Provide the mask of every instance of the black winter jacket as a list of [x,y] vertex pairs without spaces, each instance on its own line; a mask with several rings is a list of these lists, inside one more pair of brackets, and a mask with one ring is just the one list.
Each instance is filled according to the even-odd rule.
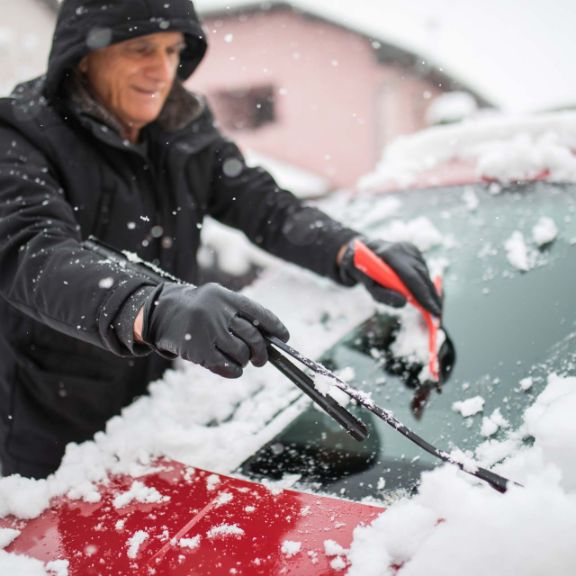
[[[85,37],[94,30],[107,30],[112,42],[156,30],[158,13],[175,29],[185,32],[190,52],[184,56],[180,77],[187,78],[201,58],[206,44],[189,0],[125,0],[117,3],[101,2],[122,9],[98,10],[98,1],[65,0],[57,24],[47,76],[18,87],[11,97],[0,100],[0,457],[37,464],[47,473],[59,465],[66,443],[88,439],[134,398],[145,393],[149,382],[161,376],[167,361],[147,351],[136,350],[113,328],[131,297],[151,282],[134,270],[122,268],[86,249],[81,243],[91,235],[116,248],[130,251],[193,284],[197,278],[196,258],[203,218],[208,215],[243,231],[249,239],[271,253],[337,280],[336,251],[355,234],[314,209],[303,205],[289,192],[280,189],[265,170],[247,167],[237,147],[220,135],[204,102],[176,86],[159,120],[143,129],[145,146],[130,144],[101,119],[75,106],[64,88],[70,85],[73,69],[86,50]],[[141,19],[130,17],[131,29],[124,26],[127,6]],[[87,13],[77,8],[88,5]]]

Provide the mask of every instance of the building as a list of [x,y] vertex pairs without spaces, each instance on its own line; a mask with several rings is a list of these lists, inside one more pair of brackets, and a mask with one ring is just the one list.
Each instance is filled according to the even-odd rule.
[[[426,126],[426,112],[431,102],[442,93],[465,88],[415,54],[301,9],[297,9],[285,2],[267,2],[208,12],[202,15],[210,46],[208,56],[188,84],[190,88],[207,94],[223,129],[243,147],[322,177],[329,188],[352,187],[359,177],[374,169],[384,145],[399,135],[413,132]],[[478,94],[472,94],[481,106],[487,104]]]
[[2,17],[0,21],[0,68],[2,72],[0,79],[0,96],[10,93],[16,83],[41,74],[45,72],[55,20],[55,13],[57,6],[57,0],[3,0],[2,5]]

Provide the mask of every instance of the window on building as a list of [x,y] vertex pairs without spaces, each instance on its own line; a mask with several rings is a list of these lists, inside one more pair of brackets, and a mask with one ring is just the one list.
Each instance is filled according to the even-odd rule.
[[217,91],[212,94],[212,99],[214,103],[219,120],[224,128],[233,131],[254,130],[276,121],[275,90],[272,85],[260,85],[242,89],[226,90]]

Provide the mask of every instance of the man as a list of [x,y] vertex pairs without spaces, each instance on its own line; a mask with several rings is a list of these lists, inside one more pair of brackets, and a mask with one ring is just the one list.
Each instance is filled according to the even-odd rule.
[[[22,85],[0,103],[0,453],[4,473],[43,477],[58,468],[66,443],[87,439],[159,377],[176,355],[199,364],[225,377],[239,377],[248,361],[259,367],[267,361],[265,334],[287,339],[289,334],[280,320],[255,302],[215,284],[195,287],[201,223],[207,214],[244,232],[253,242],[272,253],[349,286],[362,281],[376,298],[393,305],[403,305],[403,297],[377,286],[354,267],[352,239],[358,234],[298,201],[290,192],[280,190],[267,172],[247,167],[238,148],[219,133],[204,100],[181,87],[204,57],[207,43],[190,0],[63,0],[58,17],[46,76]],[[371,242],[371,247],[396,270],[423,305],[438,316],[441,307],[420,254],[412,245]],[[130,251],[184,280],[187,284],[157,281],[132,264],[122,266],[99,255],[86,240],[91,236],[115,248]]]

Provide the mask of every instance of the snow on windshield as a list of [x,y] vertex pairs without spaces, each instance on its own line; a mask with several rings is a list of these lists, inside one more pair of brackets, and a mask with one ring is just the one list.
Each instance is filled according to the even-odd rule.
[[[514,487],[504,496],[486,486],[479,486],[451,467],[446,466],[424,473],[418,495],[395,503],[370,526],[356,529],[348,559],[351,564],[348,576],[382,576],[394,574],[389,566],[402,563],[402,576],[484,576],[488,574],[532,575],[541,574],[569,575],[574,573],[576,554],[573,544],[575,532],[574,520],[576,513],[576,422],[573,417],[576,406],[576,378],[550,374],[546,389],[525,413],[523,429],[510,434],[507,440],[499,442],[488,441],[476,450],[477,461],[484,465],[492,465],[496,461],[504,460],[494,470],[524,483],[524,487]],[[521,448],[518,439],[520,434],[531,434],[535,440],[533,447]]]

